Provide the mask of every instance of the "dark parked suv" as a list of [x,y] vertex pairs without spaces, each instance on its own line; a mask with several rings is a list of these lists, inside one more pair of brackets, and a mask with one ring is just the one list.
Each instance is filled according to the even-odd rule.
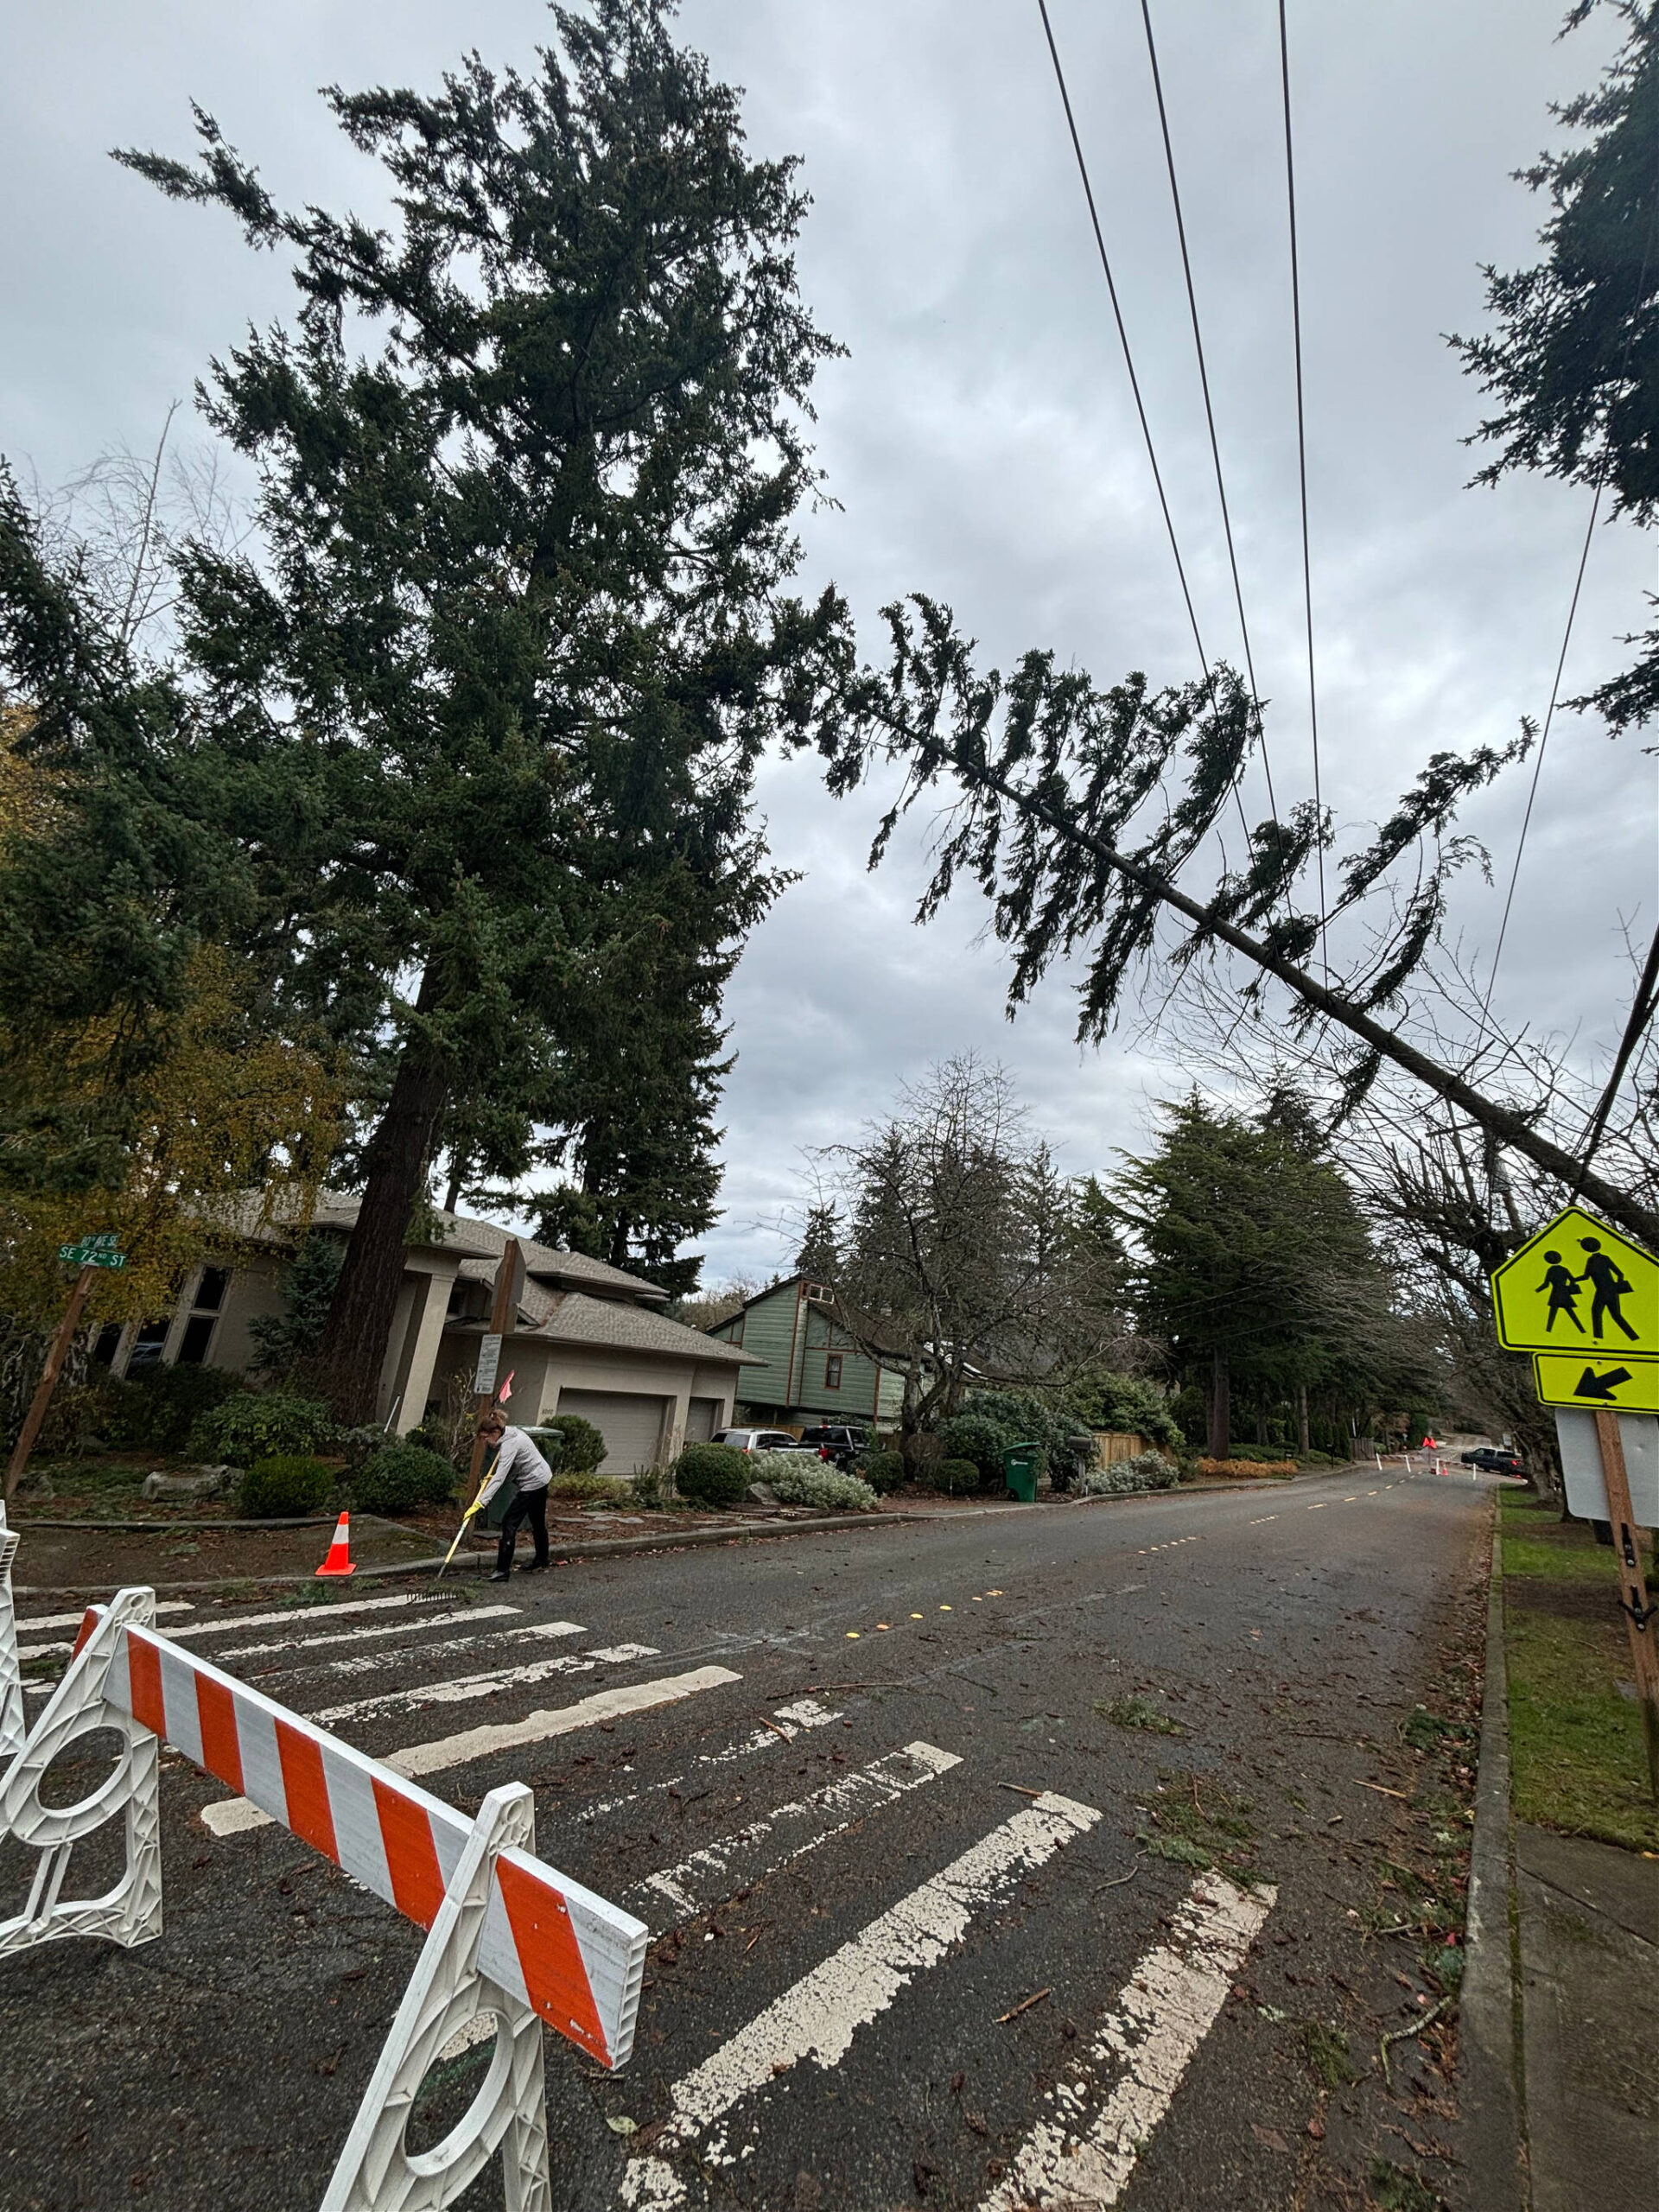
[[868,1431],[849,1424],[806,1427],[800,1435],[799,1448],[819,1451],[820,1457],[844,1469],[869,1446]]

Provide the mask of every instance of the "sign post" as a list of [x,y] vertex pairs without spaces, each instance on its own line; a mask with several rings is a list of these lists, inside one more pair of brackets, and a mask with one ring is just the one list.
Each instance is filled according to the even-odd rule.
[[13,1497],[45,1421],[61,1370],[99,1270],[124,1268],[126,1260],[111,1232],[90,1236],[59,1249],[60,1260],[79,1269],[62,1318],[49,1345],[42,1373],[7,1467],[3,1495],[7,1501]]
[[[516,1239],[508,1239],[496,1272],[492,1313],[488,1331],[481,1340],[474,1383],[474,1423],[493,1402],[503,1340],[511,1328],[525,1279],[525,1262],[522,1248]],[[485,1449],[482,1437],[474,1434],[467,1488],[468,1503],[477,1496]]]
[[1618,1416],[1603,1408],[1594,1415],[1621,1588],[1619,1605],[1625,1615],[1636,1688],[1643,1712],[1650,1788],[1659,1801],[1659,1654],[1656,1653],[1652,1625],[1659,1612],[1649,1601],[1635,1525]]
[[[1648,1601],[1620,1418],[1659,1413],[1659,1261],[1594,1217],[1570,1205],[1545,1225],[1491,1277],[1498,1340],[1507,1350],[1532,1352],[1539,1402],[1591,1414],[1619,1581],[1618,1605],[1625,1617],[1637,1693],[1643,1708],[1650,1787],[1659,1800],[1659,1652],[1655,1649],[1659,1609]],[[1566,1421],[1558,1412],[1565,1469],[1567,1458]]]

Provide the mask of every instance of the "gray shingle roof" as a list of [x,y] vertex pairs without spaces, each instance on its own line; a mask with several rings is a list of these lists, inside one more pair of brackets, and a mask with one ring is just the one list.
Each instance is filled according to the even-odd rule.
[[[542,1340],[660,1354],[703,1363],[763,1363],[756,1355],[709,1338],[645,1307],[570,1292],[562,1297],[537,1300],[551,1310],[516,1332]],[[535,1310],[528,1294],[536,1287],[531,1284],[520,1311],[533,1315]]]
[[[668,1294],[644,1278],[588,1256],[549,1247],[521,1235],[528,1275],[573,1287],[586,1285],[599,1290],[612,1289],[641,1301],[665,1303]],[[493,1279],[493,1268],[512,1232],[495,1224],[454,1213],[437,1211],[436,1217],[445,1227],[441,1239],[421,1248],[461,1256],[463,1275],[480,1280],[476,1268],[466,1264],[468,1259],[486,1260],[482,1279]],[[349,1233],[357,1219],[360,1201],[356,1194],[325,1191],[320,1194],[312,1219],[313,1225]],[[246,1219],[236,1222],[239,1233],[257,1236],[257,1200],[251,1198],[245,1209]],[[286,1210],[278,1203],[272,1228],[264,1234],[279,1233]]]

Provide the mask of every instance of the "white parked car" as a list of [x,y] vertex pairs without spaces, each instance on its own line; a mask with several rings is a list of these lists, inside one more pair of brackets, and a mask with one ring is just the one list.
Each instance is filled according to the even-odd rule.
[[712,1441],[733,1446],[749,1453],[802,1449],[798,1439],[789,1432],[776,1429],[747,1427],[727,1429],[718,1432]]

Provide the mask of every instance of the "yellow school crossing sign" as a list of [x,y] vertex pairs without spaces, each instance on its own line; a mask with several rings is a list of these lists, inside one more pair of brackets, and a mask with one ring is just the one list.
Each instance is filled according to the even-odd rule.
[[[1639,1358],[1659,1360],[1659,1262],[1598,1218],[1576,1207],[1567,1207],[1491,1276],[1499,1342],[1508,1350],[1576,1357],[1580,1376],[1587,1361],[1603,1370]],[[1627,1396],[1597,1396],[1544,1389],[1541,1366],[1539,1391],[1548,1403],[1623,1405],[1626,1410],[1647,1410]],[[1551,1381],[1560,1380],[1567,1361],[1549,1361]]]

